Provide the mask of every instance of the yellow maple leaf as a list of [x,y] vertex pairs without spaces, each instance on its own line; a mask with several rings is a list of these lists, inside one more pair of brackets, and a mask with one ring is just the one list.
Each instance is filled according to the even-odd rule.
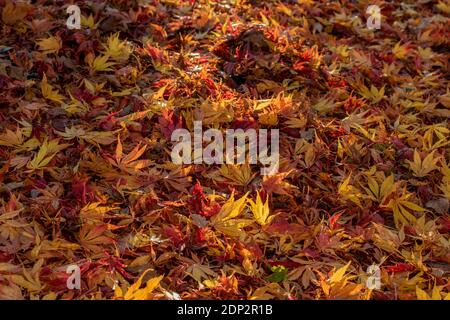
[[250,300],[268,300],[272,299],[276,297],[282,296],[283,292],[283,290],[279,284],[277,283],[269,283],[269,284],[262,287],[256,289],[248,298]]
[[441,11],[447,14],[450,14],[450,2],[446,1],[448,2],[446,3],[442,1],[439,1],[437,5],[436,4],[436,8],[437,8]]
[[130,174],[139,173],[139,170],[145,168],[149,166],[153,163],[151,160],[138,160],[144,153],[147,147],[145,145],[141,147],[140,144],[136,145],[130,153],[126,155],[123,154],[123,149],[122,144],[118,136],[116,150],[115,159],[108,159],[110,163],[116,166],[125,171],[129,172]]
[[0,135],[0,145],[9,146],[17,146],[21,145],[24,141],[24,137],[20,128],[18,127],[17,126],[16,132],[14,132],[6,128],[6,132]]
[[206,125],[213,124],[217,124],[232,121],[234,117],[234,113],[233,108],[230,107],[229,101],[223,100],[217,102],[213,102],[206,100],[200,105],[200,109],[203,115],[203,123]]
[[250,199],[247,201],[250,203],[250,207],[253,215],[257,223],[261,225],[265,225],[269,223],[273,220],[274,216],[269,216],[270,212],[268,202],[268,196],[263,204],[261,197],[258,191],[257,193],[256,203]]
[[414,161],[407,160],[405,161],[409,163],[411,169],[417,177],[424,177],[429,173],[434,170],[439,168],[435,165],[439,160],[439,158],[434,158],[434,151],[427,155],[423,161],[422,160],[417,150],[415,150],[414,153]]
[[121,41],[119,38],[119,33],[110,36],[107,40],[107,44],[105,46],[104,44],[105,51],[105,55],[110,57],[115,60],[127,60],[130,54],[132,49],[131,48],[127,43],[126,41]]
[[61,38],[52,36],[48,37],[50,38],[45,39],[41,39],[36,42],[39,46],[41,51],[45,54],[54,53],[58,53],[62,46],[62,42]]
[[263,113],[258,116],[259,123],[263,125],[272,126],[276,125],[278,122],[278,118],[276,113],[268,112],[267,113]]
[[342,280],[343,280],[345,273],[350,265],[351,263],[351,261],[349,261],[346,265],[342,267],[335,271],[329,279],[329,281],[331,284],[339,282]]
[[222,207],[218,214],[215,215],[212,220],[215,221],[224,221],[237,217],[245,206],[245,202],[248,194],[248,191],[244,196],[239,199],[235,201],[234,194],[235,193],[232,194],[228,200]]
[[42,290],[42,285],[40,281],[39,275],[39,271],[40,271],[44,261],[45,260],[41,258],[34,264],[33,268],[29,269],[24,268],[22,274],[24,275],[15,274],[10,276],[12,281],[16,284],[32,292],[36,292]]
[[393,51],[394,56],[398,59],[404,59],[406,58],[409,51],[410,51],[410,47],[409,44],[405,44],[401,45],[399,41],[394,47],[392,51]]
[[214,180],[219,181],[231,181],[230,185],[231,184],[237,185],[246,186],[253,180],[256,175],[257,174],[253,173],[249,164],[237,165],[229,164],[231,165],[225,165],[224,163],[218,171],[221,177],[215,177]]
[[114,133],[110,131],[103,132],[95,131],[91,131],[87,132],[81,127],[74,126],[72,127],[66,127],[64,132],[55,131],[57,132],[55,133],[61,136],[65,138],[63,139],[70,140],[76,138],[85,140],[93,144],[101,144],[106,145],[110,144],[115,141]]
[[55,139],[48,142],[46,138],[33,160],[29,162],[27,167],[32,170],[36,170],[44,168],[53,158],[56,154],[56,153],[70,145],[66,144],[58,145],[58,139]]
[[358,83],[354,85],[355,88],[361,96],[367,99],[372,101],[373,103],[377,103],[381,101],[384,97],[385,89],[384,85],[382,88],[378,89],[374,86],[372,84],[370,89],[363,84],[362,83]]
[[[417,286],[416,287],[416,295],[418,300],[450,300],[450,293],[446,294],[442,292],[443,287],[445,286],[440,286],[434,285],[433,289],[432,290],[431,296],[426,293],[428,292],[426,292]],[[444,298],[441,296],[445,294]]]
[[346,265],[334,271],[332,275],[326,280],[319,272],[319,276],[321,277],[320,284],[323,291],[328,299],[354,299],[355,297],[359,297],[364,287],[362,284],[354,283],[350,281],[355,276],[346,275],[347,270],[351,263],[350,260]]
[[97,29],[98,26],[100,22],[99,20],[96,24],[94,18],[92,15],[89,15],[89,17],[85,17],[83,14],[81,17],[81,25],[85,26],[91,29]]
[[42,94],[45,98],[62,104],[64,103],[63,98],[64,100],[64,96],[63,96],[59,93],[57,89],[53,89],[53,85],[52,87],[47,81],[47,78],[45,73],[44,75],[40,86]]
[[409,211],[423,212],[428,211],[413,202],[407,201],[411,195],[404,190],[403,194],[399,197],[397,196],[389,201],[387,205],[382,205],[382,207],[390,208],[393,212],[395,225],[398,227],[400,226],[400,222],[406,224],[409,222],[415,223],[417,221],[416,217]]
[[443,193],[443,194],[446,198],[450,200],[450,182],[443,182],[439,187],[439,188]]
[[148,269],[141,275],[137,281],[128,288],[127,292],[123,296],[121,288],[116,286],[115,292],[115,296],[123,298],[126,300],[148,300],[151,298],[151,294],[154,290],[160,283],[164,276],[153,277],[146,282],[146,286],[144,288],[140,289],[144,276],[152,269]]
[[237,237],[244,235],[242,228],[251,224],[254,220],[246,219],[234,219],[239,216],[241,212],[245,207],[246,200],[248,193],[247,193],[242,197],[235,201],[234,198],[234,194],[231,195],[229,199],[222,207],[218,214],[217,214],[211,218],[211,224],[218,230],[227,235]]
[[115,62],[110,62],[108,61],[110,57],[107,55],[103,55],[96,57],[95,57],[91,54],[86,55],[86,60],[90,68],[91,72],[109,71],[113,70],[110,68],[116,64]]
[[358,189],[353,186],[349,184],[351,176],[351,175],[345,179],[338,188],[338,193],[344,201],[345,200],[349,200],[353,202],[359,206],[361,208],[363,207],[362,206],[359,198],[362,196]]
[[391,175],[384,180],[381,185],[381,188],[377,181],[372,176],[368,176],[368,184],[369,188],[363,187],[365,190],[368,196],[371,200],[376,201],[380,203],[382,203],[387,197],[394,189],[394,177],[392,173]]

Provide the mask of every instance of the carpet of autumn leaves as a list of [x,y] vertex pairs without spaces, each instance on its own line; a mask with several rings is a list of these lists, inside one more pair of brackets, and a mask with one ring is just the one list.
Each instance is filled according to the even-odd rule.
[[[82,29],[70,30],[66,27],[68,1],[0,1],[0,299],[449,299],[450,286],[450,157],[449,146],[450,88],[449,83],[450,1],[366,1],[293,1],[212,1],[150,0],[72,1],[81,8]],[[203,121],[204,128],[280,129],[280,165],[278,174],[261,177],[259,165],[174,165],[171,160],[171,133],[178,128],[192,129],[194,119]],[[368,30],[366,8],[373,3],[381,8],[381,30]],[[81,268],[81,290],[68,290],[66,268],[74,263]],[[381,288],[367,288],[368,266],[380,266]]]

